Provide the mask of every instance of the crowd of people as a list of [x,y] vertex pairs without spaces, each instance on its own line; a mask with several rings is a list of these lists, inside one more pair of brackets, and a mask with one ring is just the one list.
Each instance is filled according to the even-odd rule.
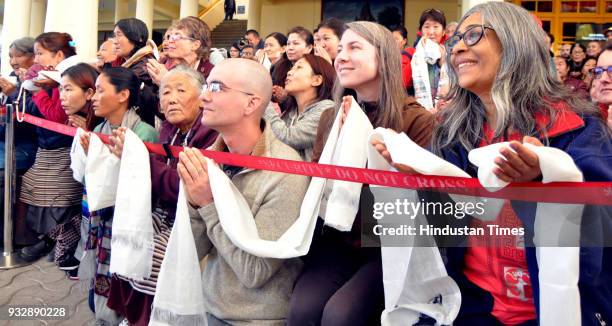
[[[321,22],[314,31],[299,26],[261,38],[257,30],[248,30],[243,39],[232,45],[226,59],[211,63],[211,33],[207,24],[195,17],[181,18],[169,27],[159,48],[150,40],[146,23],[132,17],[116,22],[113,37],[101,44],[94,63],[79,57],[70,34],[48,31],[34,38],[15,39],[9,49],[12,77],[0,77],[0,90],[25,113],[87,131],[75,140],[88,156],[93,132],[109,136],[108,150],[116,160],[122,160],[128,129],[142,141],[186,147],[179,156],[150,154],[151,206],[154,245],[150,277],[142,279],[111,273],[114,206],[90,211],[84,177],[78,177],[71,167],[72,138],[24,123],[16,124],[15,139],[18,182],[14,239],[24,259],[33,261],[47,255],[72,279],[89,284],[89,306],[100,324],[146,325],[151,320],[157,285],[176,216],[181,183],[185,190],[197,254],[202,263],[203,308],[208,325],[379,325],[386,300],[380,249],[361,247],[363,211],[358,213],[348,233],[317,220],[307,255],[282,259],[259,256],[236,244],[219,222],[224,199],[213,196],[209,166],[200,149],[319,163],[335,136],[337,115],[341,129],[355,103],[362,109],[372,127],[403,132],[414,142],[476,178],[479,172],[467,157],[470,150],[501,142],[509,142],[495,159],[494,176],[505,182],[542,181],[542,170],[531,146],[550,146],[568,154],[582,173],[584,181],[612,181],[612,28],[606,31],[607,40],[561,45],[558,55],[551,52],[552,41],[536,18],[520,7],[506,2],[489,2],[470,9],[459,22],[447,23],[444,12],[432,8],[421,13],[417,41],[410,47],[403,25],[389,29],[373,22],[346,22],[333,18]],[[447,248],[441,250],[447,272],[461,290],[461,307],[454,319],[456,325],[537,325],[541,307],[535,249],[515,244],[500,248]],[[296,221],[311,178],[222,164],[218,167],[225,173],[252,213],[260,239],[276,242]],[[582,325],[601,325],[612,322],[612,277],[610,248],[581,248],[579,289]],[[520,295],[509,290],[504,267],[523,271],[524,286]],[[371,145],[399,172],[415,174],[413,167],[394,163],[385,143],[375,142]],[[511,215],[518,223],[533,224],[534,208]],[[440,316],[421,313],[420,325],[434,325]],[[226,0],[226,19],[232,19],[236,2]],[[602,231],[612,227],[609,217],[601,219]]]

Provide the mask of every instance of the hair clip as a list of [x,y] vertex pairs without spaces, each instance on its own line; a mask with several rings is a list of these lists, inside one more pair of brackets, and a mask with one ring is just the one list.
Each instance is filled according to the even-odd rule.
[[71,40],[71,41],[68,42],[68,44],[72,47],[76,47],[76,43],[75,42]]

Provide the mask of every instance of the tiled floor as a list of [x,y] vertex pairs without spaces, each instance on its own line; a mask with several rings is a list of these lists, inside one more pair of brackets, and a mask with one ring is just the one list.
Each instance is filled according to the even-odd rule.
[[94,325],[93,315],[88,306],[86,286],[82,282],[70,280],[64,271],[59,270],[55,264],[47,261],[45,256],[33,264],[23,267],[6,270],[0,270],[0,307],[8,305],[63,305],[68,307],[69,318],[65,320],[39,320],[33,321],[15,320],[9,321],[0,319],[0,325],[63,325],[67,326],[80,325]]

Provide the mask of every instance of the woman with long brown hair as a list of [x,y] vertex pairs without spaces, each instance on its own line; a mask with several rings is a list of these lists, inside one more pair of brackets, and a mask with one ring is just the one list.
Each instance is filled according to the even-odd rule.
[[[305,268],[297,282],[290,303],[288,325],[368,325],[379,323],[383,305],[382,265],[379,248],[361,248],[360,243],[361,233],[360,212],[357,216],[350,232],[343,233],[327,226],[318,225],[310,251],[304,258]],[[407,97],[402,84],[400,55],[392,35],[385,27],[371,22],[353,22],[347,24],[347,29],[342,36],[334,65],[338,76],[335,86],[335,99],[338,104],[335,109],[324,112],[321,118],[313,152],[313,161],[319,160],[335,117],[341,109],[346,114],[350,107],[350,99],[343,96],[354,95],[374,127],[383,127],[406,133],[409,137],[422,146],[429,145],[433,121],[433,117],[411,97]]]

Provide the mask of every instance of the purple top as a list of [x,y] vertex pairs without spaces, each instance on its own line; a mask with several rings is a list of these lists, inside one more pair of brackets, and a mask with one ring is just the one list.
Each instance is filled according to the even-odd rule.
[[[152,193],[154,206],[160,206],[169,211],[169,217],[174,218],[179,189],[179,177],[176,169],[178,161],[178,157],[169,160],[165,157],[152,154],[150,158],[152,189]],[[193,126],[187,134],[181,134],[176,127],[167,121],[163,121],[160,133],[160,143],[178,146],[183,146],[186,139],[187,146],[204,149],[210,146],[217,137],[217,132],[201,124],[202,113],[200,112]]]

